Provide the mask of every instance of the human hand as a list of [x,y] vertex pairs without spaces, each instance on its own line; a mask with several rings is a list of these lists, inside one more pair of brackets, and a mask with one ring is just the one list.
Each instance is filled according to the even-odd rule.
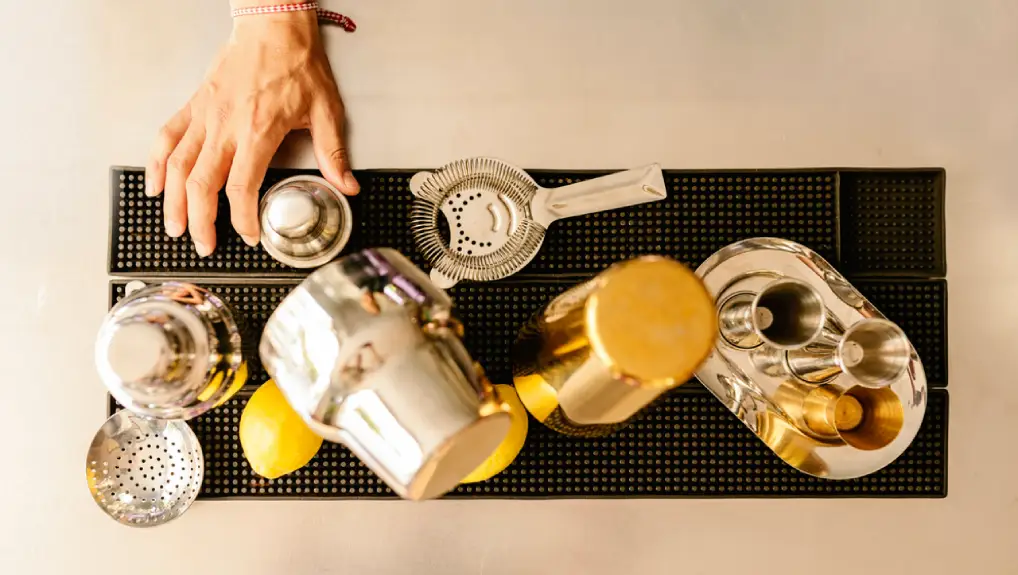
[[310,129],[315,156],[323,177],[348,196],[358,193],[359,186],[351,171],[343,135],[344,109],[329,63],[320,41],[316,16],[313,11],[236,18],[232,36],[213,64],[203,84],[186,105],[160,130],[146,169],[146,193],[152,197],[164,192],[164,224],[167,234],[177,238],[188,228],[199,256],[208,256],[216,247],[215,221],[220,190],[225,186],[231,209],[231,224],[249,246],[259,244],[258,193],[271,159],[287,134],[292,130]]

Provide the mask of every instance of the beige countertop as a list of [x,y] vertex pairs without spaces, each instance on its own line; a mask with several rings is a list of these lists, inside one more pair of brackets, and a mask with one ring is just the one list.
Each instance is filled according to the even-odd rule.
[[[357,33],[328,32],[329,50],[349,112],[353,160],[358,168],[434,166],[465,155],[493,154],[531,168],[625,168],[655,160],[670,168],[718,168],[854,166],[942,166],[947,168],[951,393],[949,498],[942,500],[622,500],[377,502],[367,501],[199,501],[183,518],[156,530],[131,530],[108,520],[89,499],[82,464],[87,443],[103,418],[105,394],[90,361],[94,334],[107,305],[108,166],[142,164],[157,128],[192,92],[230,26],[225,0],[56,0],[46,3],[9,0],[0,4],[0,173],[3,179],[0,358],[5,366],[0,521],[0,573],[364,573],[507,574],[534,573],[1018,573],[1018,382],[1002,364],[1015,356],[1018,316],[1018,1],[897,0],[878,2],[580,0],[324,2],[358,20]],[[281,163],[311,166],[307,142],[296,142]]]

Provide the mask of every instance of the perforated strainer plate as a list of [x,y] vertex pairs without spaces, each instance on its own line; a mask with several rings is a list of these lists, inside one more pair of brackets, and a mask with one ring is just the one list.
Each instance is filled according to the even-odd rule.
[[[437,272],[454,282],[462,280],[491,281],[515,273],[532,259],[541,246],[546,229],[532,218],[531,204],[538,186],[526,173],[506,163],[491,158],[471,158],[451,163],[433,172],[422,172],[411,179],[410,186],[415,196],[411,214],[411,227],[417,247],[433,267],[433,280]],[[449,228],[449,239],[442,237],[442,223],[438,220],[441,213]]]
[[191,505],[201,488],[204,471],[203,455],[197,437],[185,422],[150,419],[123,410],[116,413],[105,422],[93,438],[86,460],[86,472],[89,488],[96,503],[112,518],[125,525],[145,527],[163,524],[179,516]]

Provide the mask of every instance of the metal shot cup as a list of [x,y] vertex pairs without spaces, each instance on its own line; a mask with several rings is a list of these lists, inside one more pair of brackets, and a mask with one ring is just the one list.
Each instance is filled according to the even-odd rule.
[[746,292],[733,295],[720,306],[718,320],[722,336],[731,345],[744,349],[748,349],[764,344],[780,349],[795,349],[806,345],[818,339],[823,332],[827,313],[821,295],[807,283],[796,279],[782,278],[767,284],[756,295]]
[[513,353],[514,382],[523,404],[541,422],[560,433],[594,438],[612,433],[661,394],[687,381],[711,351],[717,336],[716,313],[712,299],[699,279],[679,262],[666,257],[646,256],[616,264],[589,281],[566,291],[538,313],[522,329]]
[[235,316],[228,306],[212,292],[189,283],[168,282],[139,289],[127,296],[108,313],[98,333],[94,352],[96,367],[103,382],[117,401],[131,411],[149,417],[172,420],[193,418],[225,402],[242,387],[246,379],[246,367],[243,362],[240,333]]
[[260,346],[262,362],[292,406],[316,433],[328,440],[344,444],[401,497],[416,500],[438,497],[455,487],[496,449],[509,430],[509,414],[460,342],[461,327],[452,315],[452,300],[407,259],[392,249],[369,249],[340,259],[316,270],[286,297],[266,323]]
[[835,344],[818,343],[787,352],[787,365],[791,373],[801,380],[811,383],[820,383],[829,381],[840,374],[846,375],[860,385],[868,387],[880,387],[888,385],[897,380],[906,369],[912,353],[911,345],[901,328],[889,321],[877,318],[863,319],[849,327]]

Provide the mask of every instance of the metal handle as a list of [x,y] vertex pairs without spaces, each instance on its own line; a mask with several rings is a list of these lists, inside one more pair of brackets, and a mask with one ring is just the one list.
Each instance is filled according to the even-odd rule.
[[616,173],[557,188],[538,188],[532,207],[534,219],[539,223],[546,226],[559,219],[621,208],[667,198],[667,190],[661,168],[657,163],[647,166]]

